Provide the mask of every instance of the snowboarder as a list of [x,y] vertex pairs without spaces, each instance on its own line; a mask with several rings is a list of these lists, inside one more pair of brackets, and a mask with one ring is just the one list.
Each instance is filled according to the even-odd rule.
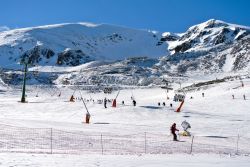
[[133,105],[136,106],[136,102],[137,101],[133,100]]
[[177,136],[175,132],[178,131],[179,131],[176,127],[176,123],[173,123],[173,124],[170,129],[171,131],[172,136],[173,134],[173,141],[178,141],[177,138]]
[[105,97],[104,102],[104,107],[107,108],[107,99]]

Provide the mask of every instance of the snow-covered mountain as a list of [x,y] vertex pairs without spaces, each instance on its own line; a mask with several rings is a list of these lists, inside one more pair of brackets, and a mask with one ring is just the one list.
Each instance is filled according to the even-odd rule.
[[230,24],[222,21],[212,19],[200,24],[191,27],[184,33],[178,34],[167,32],[163,33],[143,30],[139,30],[111,25],[103,24],[98,25],[89,23],[63,24],[18,29],[0,32],[0,64],[3,69],[2,78],[5,82],[14,84],[21,82],[21,77],[12,69],[21,69],[19,63],[29,56],[30,67],[30,71],[36,71],[36,78],[29,74],[30,82],[37,83],[76,84],[94,84],[98,83],[132,85],[141,85],[160,84],[162,75],[172,76],[189,75],[196,72],[201,73],[212,73],[219,72],[223,73],[234,72],[245,72],[250,71],[250,57],[249,53],[250,43],[250,28],[243,26]]
[[33,63],[41,65],[67,65],[74,66],[95,60],[117,60],[137,56],[159,57],[165,55],[167,50],[167,44],[157,45],[161,37],[161,34],[153,32],[103,24],[98,25],[86,23],[79,23],[75,24],[64,24],[44,26],[11,30],[10,31],[0,32],[0,50],[1,66],[15,62],[20,62],[20,59],[26,56],[30,56],[33,62]]
[[191,27],[184,33],[181,36],[177,41],[171,42],[168,48],[172,55],[168,55],[161,59],[161,64],[157,67],[164,69],[173,69],[177,72],[182,73],[197,71],[202,71],[210,73],[217,72],[229,72],[242,70],[245,71],[249,71],[250,54],[249,50],[250,46],[250,28],[242,26],[226,23],[222,21],[212,19],[200,24]]

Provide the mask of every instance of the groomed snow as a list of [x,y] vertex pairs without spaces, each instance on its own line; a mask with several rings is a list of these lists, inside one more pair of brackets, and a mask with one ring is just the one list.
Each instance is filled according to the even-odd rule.
[[[55,136],[54,140],[70,144],[74,143],[73,149],[74,155],[70,155],[70,150],[65,150],[67,154],[60,154],[60,147],[67,149],[67,145],[55,146],[53,151],[55,155],[43,154],[33,154],[27,150],[21,151],[22,153],[0,153],[0,161],[2,166],[115,166],[164,166],[168,165],[173,166],[211,166],[211,164],[218,166],[249,166],[249,161],[250,147],[249,143],[250,115],[249,111],[250,105],[250,79],[243,79],[244,87],[241,87],[240,80],[230,81],[210,86],[205,89],[198,90],[195,92],[188,92],[182,111],[179,113],[174,112],[180,103],[171,101],[175,92],[171,91],[167,94],[171,99],[166,99],[166,92],[160,88],[138,88],[121,90],[117,100],[118,104],[117,108],[110,107],[111,103],[108,103],[108,108],[104,109],[103,104],[96,103],[97,99],[111,98],[115,98],[117,91],[109,95],[102,93],[90,93],[82,90],[83,98],[88,99],[95,99],[95,103],[87,102],[86,104],[91,114],[90,124],[83,123],[85,118],[85,110],[82,102],[78,100],[73,103],[68,102],[70,97],[76,88],[68,87],[50,88],[35,86],[27,86],[27,97],[28,103],[19,103],[21,94],[21,90],[17,88],[8,89],[0,92],[0,104],[1,146],[12,141],[17,150],[20,143],[24,144],[24,140],[30,141],[33,133],[37,132],[31,128],[52,128],[56,131],[65,131],[68,135],[61,137]],[[190,149],[191,137],[180,137],[181,142],[173,142],[169,133],[169,129],[172,123],[176,121],[178,129],[182,130],[180,123],[186,119],[192,126],[190,131],[194,137],[194,156],[188,154]],[[90,144],[98,144],[98,148],[95,150],[87,148],[82,149],[81,144],[85,143],[86,136],[81,137],[81,134],[86,134],[96,141],[90,141]],[[104,156],[101,155],[100,146],[100,134],[104,134]],[[144,140],[143,136],[146,131],[148,146],[146,155],[144,155]],[[131,99],[131,95],[137,100],[137,107],[132,106]],[[0,151],[5,152],[11,151],[11,147],[7,149],[0,147]],[[157,102],[166,102],[166,106],[157,106]],[[75,91],[75,97],[80,97],[79,91]],[[239,135],[238,154],[237,149],[237,135]],[[125,106],[121,105],[121,100],[125,100]],[[182,86],[192,84],[187,82],[182,84]],[[18,128],[27,128],[19,132]],[[80,135],[69,135],[72,132]],[[173,108],[169,107],[170,103],[173,103]],[[236,97],[232,100],[232,93]],[[61,97],[56,96],[61,92]],[[205,98],[200,94],[205,93]],[[174,85],[175,89],[180,85]],[[247,99],[243,99],[244,93]],[[49,136],[41,136],[45,139]],[[39,144],[35,145],[30,145],[39,147]],[[115,144],[115,140],[120,142]],[[193,99],[189,99],[192,95]],[[14,128],[18,129],[13,131]]]
[[250,163],[250,158],[247,156],[241,157],[235,156],[231,157],[227,155],[209,155],[205,154],[199,155],[182,155],[178,154],[168,155],[143,155],[139,156],[133,155],[63,155],[35,154],[31,154],[9,153],[11,154],[4,153],[0,153],[0,165],[3,166],[34,167],[90,167],[164,167],[168,166],[175,167],[192,167],[196,166],[203,167],[233,167],[237,166],[242,167],[248,167]]

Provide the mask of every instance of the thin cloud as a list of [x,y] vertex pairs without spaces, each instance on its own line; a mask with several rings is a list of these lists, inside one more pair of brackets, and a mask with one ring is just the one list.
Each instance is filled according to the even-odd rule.
[[10,30],[10,28],[6,26],[0,26],[0,32]]

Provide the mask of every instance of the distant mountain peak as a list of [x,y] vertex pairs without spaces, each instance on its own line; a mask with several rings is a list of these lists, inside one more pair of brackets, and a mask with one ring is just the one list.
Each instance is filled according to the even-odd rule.
[[[237,25],[213,19],[207,21],[190,27],[186,32],[179,34],[168,32],[163,33],[155,31],[142,30],[107,24],[97,24],[81,22],[79,23],[68,23],[26,28],[0,32],[0,65],[5,71],[23,68],[18,64],[28,57],[31,64],[36,65],[33,68],[41,71],[45,69],[46,75],[39,76],[37,81],[42,83],[75,84],[79,84],[86,83],[90,84],[97,83],[135,85],[144,85],[157,84],[161,83],[160,77],[164,74],[175,76],[186,74],[199,73],[230,72],[245,71],[249,70],[250,60],[249,54],[250,42],[250,30],[248,27]],[[6,77],[4,76],[3,81],[7,83],[17,83],[22,80],[18,72],[19,77],[10,73],[6,73]],[[48,66],[57,69],[52,72]],[[56,73],[58,69],[61,73]],[[51,76],[46,74],[51,72]]]

